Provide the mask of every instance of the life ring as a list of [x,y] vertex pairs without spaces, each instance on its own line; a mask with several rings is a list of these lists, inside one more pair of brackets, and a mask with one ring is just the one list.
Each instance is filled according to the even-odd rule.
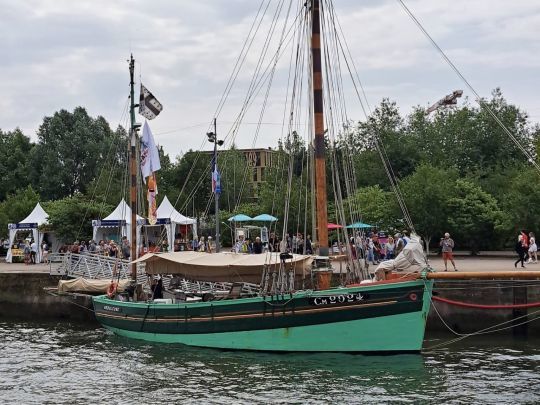
[[109,298],[113,298],[116,292],[117,288],[117,283],[112,281],[111,282],[108,287],[107,291],[107,295]]

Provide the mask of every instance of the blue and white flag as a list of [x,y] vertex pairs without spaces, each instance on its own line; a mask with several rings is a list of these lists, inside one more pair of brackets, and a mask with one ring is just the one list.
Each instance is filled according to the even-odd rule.
[[212,180],[212,192],[218,194],[222,193],[221,192],[220,175],[220,174],[218,170],[217,164],[213,163]]
[[216,165],[214,170],[212,174],[212,191],[215,193],[220,194],[221,192],[220,175],[218,170],[217,165]]
[[141,140],[141,171],[144,179],[161,168],[160,164],[158,148],[155,144],[154,138],[146,119],[143,128],[143,132]]

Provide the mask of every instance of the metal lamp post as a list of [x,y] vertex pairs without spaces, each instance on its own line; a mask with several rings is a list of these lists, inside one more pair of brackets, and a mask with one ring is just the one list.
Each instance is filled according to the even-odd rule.
[[[208,141],[214,144],[213,156],[212,173],[213,177],[217,166],[217,147],[223,145],[225,141],[217,139],[217,129],[216,120],[214,117],[214,132],[207,132]],[[215,207],[216,229],[216,236],[215,234],[216,247],[215,251],[220,253],[220,230],[219,207],[219,197],[220,191],[217,183],[215,190]]]

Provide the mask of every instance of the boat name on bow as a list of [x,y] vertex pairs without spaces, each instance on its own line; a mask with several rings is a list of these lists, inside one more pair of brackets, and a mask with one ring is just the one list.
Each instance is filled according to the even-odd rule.
[[309,301],[310,305],[318,306],[327,305],[347,303],[362,301],[364,300],[364,296],[360,293],[354,294],[346,294],[329,296],[325,296],[310,298]]

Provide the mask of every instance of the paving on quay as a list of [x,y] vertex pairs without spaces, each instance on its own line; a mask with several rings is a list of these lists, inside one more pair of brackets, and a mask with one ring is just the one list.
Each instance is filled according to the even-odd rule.
[[[507,271],[515,269],[514,264],[516,257],[509,255],[503,257],[457,256],[455,260],[458,271],[476,272],[493,271]],[[25,265],[24,263],[10,263],[0,262],[0,273],[50,273],[50,266],[46,264]],[[434,270],[439,271],[444,271],[444,264],[441,256],[430,256],[429,263]],[[531,270],[540,271],[540,263],[534,263],[526,264],[526,270]],[[448,271],[454,271],[450,262],[448,262]],[[517,270],[522,270],[519,264]],[[374,267],[371,264],[370,268]]]

